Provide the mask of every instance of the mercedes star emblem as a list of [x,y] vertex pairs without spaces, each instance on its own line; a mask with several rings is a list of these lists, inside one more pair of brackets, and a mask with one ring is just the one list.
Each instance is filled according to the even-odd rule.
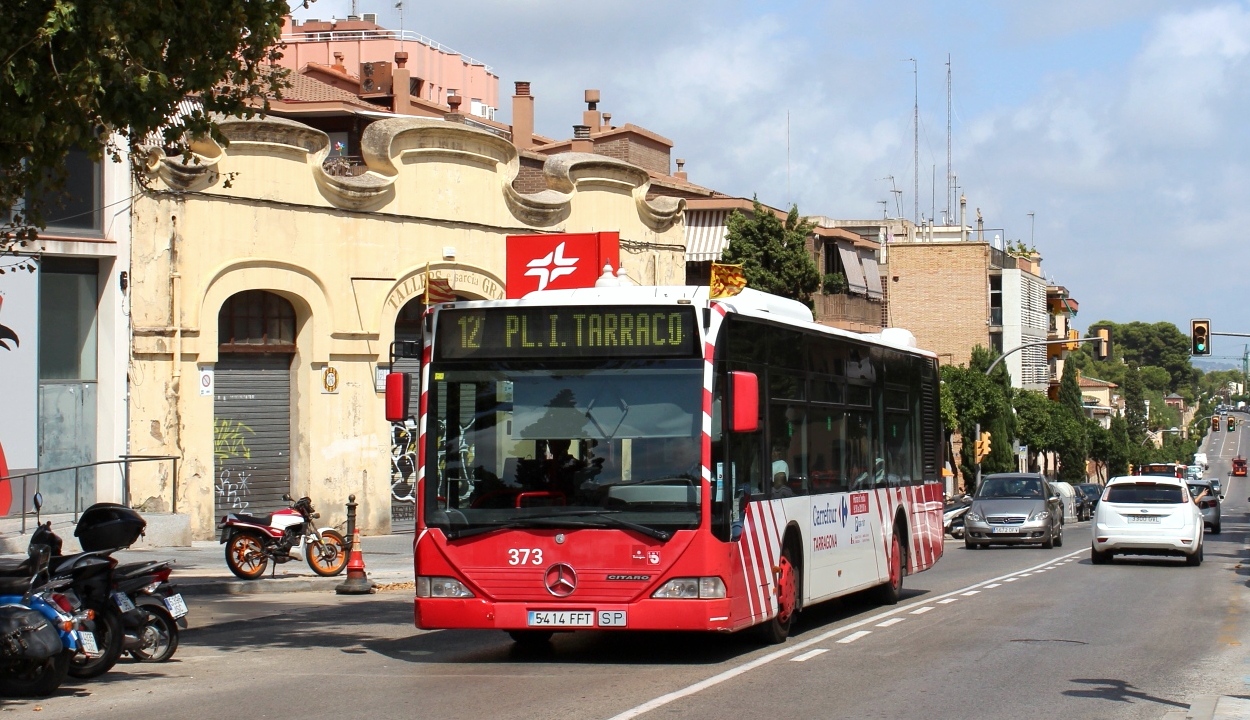
[[545,573],[545,586],[554,597],[567,597],[573,593],[576,588],[577,582],[576,573],[572,567],[562,562],[549,567]]

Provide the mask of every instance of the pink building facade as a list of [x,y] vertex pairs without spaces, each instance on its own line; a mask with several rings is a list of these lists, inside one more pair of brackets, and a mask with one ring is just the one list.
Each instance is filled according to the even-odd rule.
[[339,70],[359,80],[361,96],[396,94],[391,80],[397,57],[407,56],[406,68],[410,71],[408,96],[446,107],[448,96],[455,95],[463,99],[463,111],[476,116],[493,120],[498,104],[498,77],[487,64],[459,53],[417,33],[381,28],[369,13],[362,18],[331,21],[313,20],[297,21],[288,16],[285,21],[282,39],[287,46],[279,65],[301,73],[310,65]]

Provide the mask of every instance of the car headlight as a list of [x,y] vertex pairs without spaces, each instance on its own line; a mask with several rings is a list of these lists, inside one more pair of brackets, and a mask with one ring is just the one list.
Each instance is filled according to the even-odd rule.
[[721,577],[693,577],[691,578],[677,578],[670,580],[653,593],[652,598],[659,599],[722,599],[726,597],[726,589]]
[[968,518],[974,521],[983,522],[985,519],[982,513],[977,509],[972,509],[968,511]]
[[1033,512],[1030,516],[1030,521],[1038,522],[1047,520],[1050,516],[1050,512],[1046,511]]
[[470,598],[476,596],[461,582],[453,578],[421,576],[416,578],[416,596],[424,598]]

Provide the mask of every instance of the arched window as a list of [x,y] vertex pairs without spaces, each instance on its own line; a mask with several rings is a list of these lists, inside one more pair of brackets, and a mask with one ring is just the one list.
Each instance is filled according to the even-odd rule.
[[261,290],[251,290],[235,294],[224,303],[219,314],[219,343],[223,352],[295,352],[295,312],[293,306],[285,299],[273,293]]

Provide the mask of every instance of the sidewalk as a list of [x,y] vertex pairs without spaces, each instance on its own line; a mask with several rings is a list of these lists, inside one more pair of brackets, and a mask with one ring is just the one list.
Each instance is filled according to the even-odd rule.
[[[213,595],[296,592],[319,590],[330,591],[345,579],[346,573],[330,578],[322,578],[313,573],[306,561],[293,559],[286,563],[269,566],[262,579],[246,581],[236,578],[226,566],[223,545],[216,541],[194,541],[190,547],[173,547],[127,550],[115,554],[120,563],[174,560],[172,581],[184,595]],[[361,543],[366,572],[370,580],[380,584],[414,583],[414,574],[412,552],[413,535],[408,533],[363,537]],[[0,562],[20,562],[25,554],[0,554]]]

